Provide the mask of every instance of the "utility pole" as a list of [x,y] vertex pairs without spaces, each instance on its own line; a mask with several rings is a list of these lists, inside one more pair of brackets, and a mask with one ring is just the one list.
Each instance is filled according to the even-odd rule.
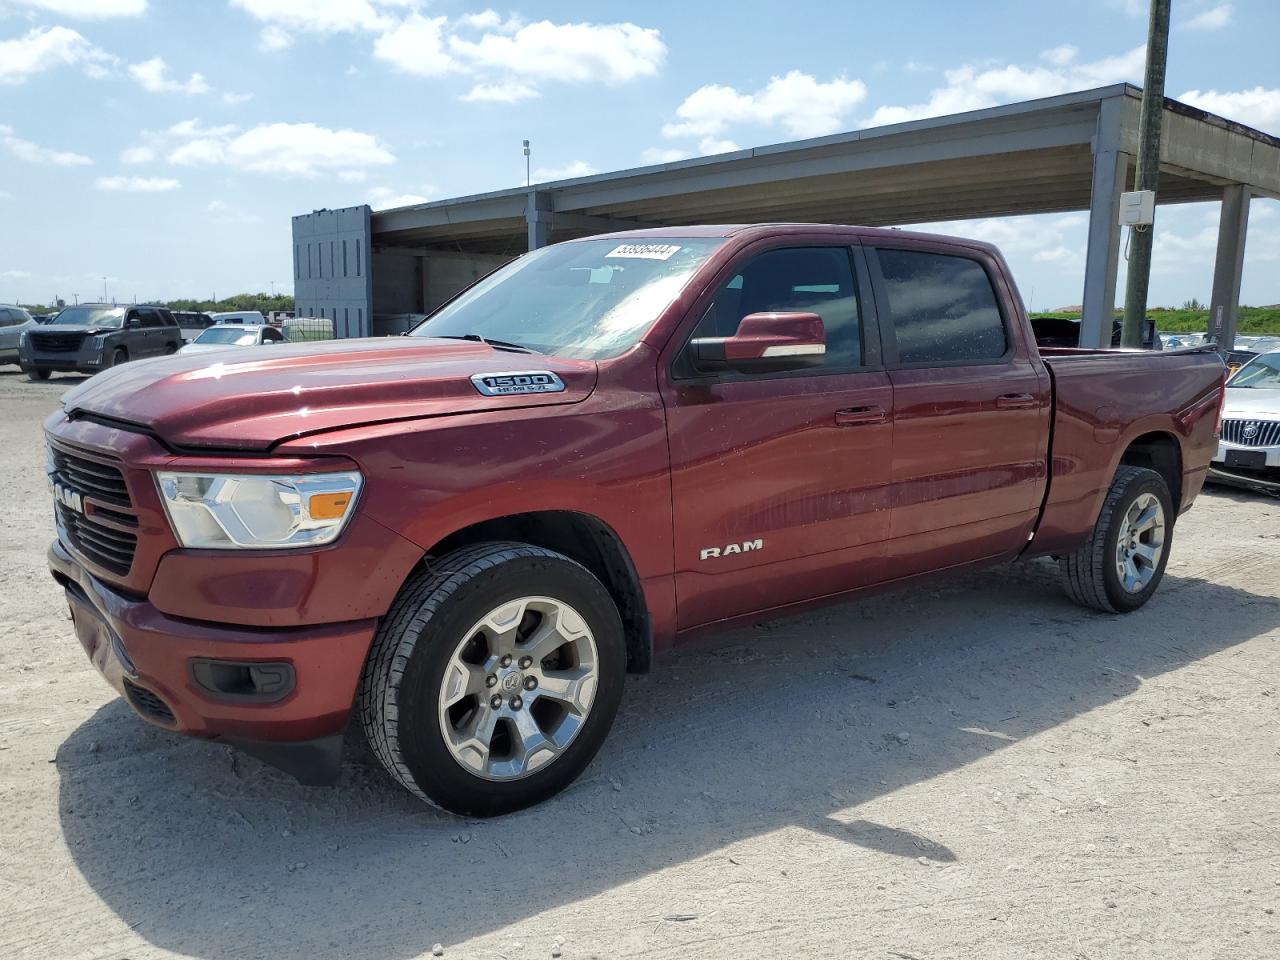
[[530,141],[526,139],[523,142],[523,153],[526,160],[526,187],[531,186],[531,175],[530,171],[531,163],[530,159],[531,155]]
[[[1170,17],[1170,0],[1151,0],[1143,93],[1141,104],[1140,127],[1134,190],[1156,191],[1158,185],[1161,132]],[[1144,229],[1131,227],[1125,302],[1121,341],[1123,347],[1138,348],[1142,343],[1142,330],[1147,308],[1154,226],[1154,222]]]
[[104,275],[102,278],[103,282],[103,301],[104,303],[108,300],[107,285],[107,279]]

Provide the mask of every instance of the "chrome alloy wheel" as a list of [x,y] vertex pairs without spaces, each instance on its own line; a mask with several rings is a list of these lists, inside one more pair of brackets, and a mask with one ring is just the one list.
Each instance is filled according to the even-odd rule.
[[1117,574],[1124,589],[1130,593],[1140,593],[1151,581],[1158,569],[1165,542],[1165,521],[1163,509],[1158,498],[1150,493],[1142,493],[1136,498],[1124,515],[1117,538],[1115,559]]
[[488,780],[515,780],[526,776],[555,758],[568,747],[586,722],[598,684],[598,658],[595,640],[584,618],[568,604],[548,597],[525,597],[505,604],[489,612],[464,635],[445,668],[438,709],[441,732],[452,757],[469,772]]

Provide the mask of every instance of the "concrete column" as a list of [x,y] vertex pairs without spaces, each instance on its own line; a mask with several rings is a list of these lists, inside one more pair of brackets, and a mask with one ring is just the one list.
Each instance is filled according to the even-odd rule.
[[1224,187],[1221,207],[1215,266],[1210,304],[1209,333],[1216,337],[1220,353],[1233,349],[1236,332],[1250,198],[1249,188],[1241,183]]
[[528,250],[535,250],[550,244],[553,217],[551,197],[547,192],[534,190],[529,192],[526,209],[526,218],[528,234]]
[[1114,315],[1120,240],[1119,201],[1126,184],[1128,155],[1113,149],[1094,153],[1092,182],[1081,327],[1079,347],[1110,347]]

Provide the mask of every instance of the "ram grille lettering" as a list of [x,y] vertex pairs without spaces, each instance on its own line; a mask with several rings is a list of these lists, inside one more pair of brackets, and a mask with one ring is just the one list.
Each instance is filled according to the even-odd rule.
[[520,371],[489,374],[475,374],[470,377],[472,383],[480,394],[487,396],[499,396],[561,392],[565,390],[564,382],[556,374],[549,371]]

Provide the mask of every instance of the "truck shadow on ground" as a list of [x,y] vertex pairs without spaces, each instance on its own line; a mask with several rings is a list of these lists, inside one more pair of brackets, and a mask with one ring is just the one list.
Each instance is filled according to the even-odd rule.
[[[931,589],[869,598],[712,637],[665,658],[654,675],[631,678],[616,728],[582,781],[541,807],[492,821],[463,821],[425,808],[394,785],[366,758],[349,761],[337,789],[307,788],[224,747],[184,740],[144,725],[118,701],[101,708],[59,748],[60,814],[66,843],[88,884],[124,922],[157,947],[196,957],[404,958],[467,940],[769,831],[800,825],[887,856],[956,861],[941,821],[929,836],[857,818],[857,804],[955,769],[1137,690],[1144,680],[1177,669],[1280,626],[1280,600],[1188,577],[1170,575],[1149,607],[1129,617],[1104,617],[1073,607],[1060,595],[1054,566],[1040,562],[950,578]],[[652,913],[679,912],[678,903],[654,903]]]

